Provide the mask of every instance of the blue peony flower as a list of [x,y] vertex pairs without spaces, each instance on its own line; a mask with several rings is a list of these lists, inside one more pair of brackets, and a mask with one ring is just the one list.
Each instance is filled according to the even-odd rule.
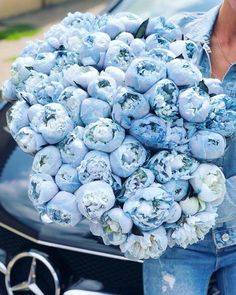
[[134,195],[139,189],[145,188],[150,186],[154,183],[155,177],[152,171],[148,169],[141,167],[139,169],[135,171],[132,175],[128,177],[124,183],[123,188],[117,198],[120,202],[124,202]]
[[46,206],[46,211],[49,218],[54,222],[64,226],[74,226],[79,223],[82,219],[82,216],[77,207],[76,197],[72,194],[68,192],[62,191],[61,191],[57,194],[56,194],[52,200],[50,200]]
[[38,152],[36,154],[34,158],[32,166],[32,170],[36,173],[43,173],[48,174],[52,176],[55,176],[60,168],[62,163],[61,158],[61,156],[58,148],[52,145],[50,146],[45,147]]
[[233,98],[223,94],[221,95],[212,96],[210,100],[210,105],[211,109],[210,110],[209,115],[204,123],[200,126],[198,127],[201,129],[205,129],[221,134],[222,136],[229,137],[233,135],[235,133],[236,129],[236,106],[235,102]]
[[56,24],[58,25],[53,25],[47,33],[46,31],[45,38],[46,40],[48,44],[49,44],[56,49],[64,45],[65,39],[68,33],[68,28],[61,24]]
[[225,138],[221,135],[210,131],[205,130],[207,131],[202,130],[195,133],[190,139],[189,145],[191,153],[195,158],[205,160],[211,160],[220,158],[224,154],[226,146],[226,142]]
[[28,196],[35,206],[44,204],[51,200],[58,192],[58,188],[53,179],[49,174],[41,173],[35,173],[31,175],[30,176],[28,187]]
[[106,118],[100,118],[99,120],[86,126],[85,129],[83,140],[85,144],[89,149],[93,149],[106,152],[109,153],[111,152],[120,146],[123,141],[125,137],[125,133],[124,129],[110,119]]
[[101,180],[106,182],[112,186],[114,190],[114,191],[121,187],[121,181],[118,176],[115,179],[112,173],[110,162],[109,155],[103,152],[97,151],[91,151],[89,152],[88,152],[83,160],[77,168],[78,176],[81,183],[83,184],[98,180]]
[[17,86],[26,81],[30,76],[32,72],[30,71],[32,70],[35,63],[35,60],[31,57],[27,56],[25,57],[18,57],[14,62],[11,67],[11,80],[14,85]]
[[42,135],[36,132],[32,129],[29,127],[22,127],[14,136],[14,138],[17,143],[21,149],[25,152],[30,154],[34,154],[41,149],[42,149],[43,146],[48,145],[42,136]]
[[212,164],[208,164],[204,163],[205,164],[201,164],[195,172],[190,180],[191,185],[193,188],[199,199],[205,202],[210,202],[214,204],[214,202],[217,202],[218,206],[224,199],[224,198],[226,191],[226,187],[224,174],[218,166]]
[[198,45],[194,42],[190,40],[177,40],[177,41],[170,43],[170,47],[169,48],[175,55],[175,57],[181,56],[186,60],[190,61],[194,64],[196,64],[198,62],[201,55],[201,46]]
[[172,119],[178,116],[178,114],[177,99],[179,95],[179,91],[177,86],[176,86],[174,82],[168,79],[165,79],[158,81],[150,90],[145,93],[145,96],[149,102],[151,107],[158,117],[160,117],[166,119]]
[[32,105],[32,104],[41,103],[39,104],[45,105],[49,103],[55,102],[60,95],[63,90],[64,90],[64,85],[59,82],[51,80],[48,75],[37,73],[39,72],[33,71],[32,71],[30,76],[28,78],[21,86],[18,90],[17,96],[24,99]]
[[110,185],[103,181],[95,181],[82,185],[75,193],[77,200],[79,210],[82,214],[84,216],[89,220],[93,222],[98,222],[103,214],[107,211],[112,208],[115,202],[115,197],[112,189]]
[[59,143],[58,147],[60,151],[62,159],[63,162],[72,165],[73,167],[77,167],[81,162],[87,153],[89,151],[83,142],[84,127],[77,126],[72,132],[68,134],[64,140]]
[[205,78],[203,79],[206,86],[207,86],[209,95],[219,95],[224,93],[222,82],[220,80],[212,78]]
[[109,47],[105,56],[104,67],[113,66],[120,68],[122,70],[126,71],[130,64],[134,58],[134,54],[131,50],[130,46],[123,42],[118,40],[113,40],[115,41],[111,41]]
[[141,143],[131,136],[126,136],[126,137],[122,144],[114,151],[110,154],[110,161],[113,173],[121,177],[126,177],[130,176],[133,172],[141,166],[143,165],[146,160],[147,156],[147,152],[145,148],[141,145]]
[[74,64],[74,65],[67,67],[69,68],[64,69],[63,73],[65,80],[69,82],[72,86],[78,86],[78,85],[84,89],[87,90],[88,86],[91,81],[92,80],[97,78],[99,74],[97,70],[94,67],[90,66],[81,66]]
[[139,28],[143,21],[141,17],[135,14],[128,12],[122,12],[115,14],[114,17],[123,23],[125,27],[125,31],[131,33],[131,34],[135,34]]
[[37,55],[41,53],[52,52],[55,50],[47,41],[43,40],[37,40],[35,41],[27,41],[26,47],[22,49],[20,56],[23,57],[27,57],[29,56],[35,58]]
[[177,223],[180,219],[182,215],[182,211],[183,211],[181,206],[180,206],[178,202],[173,202],[173,203],[169,211],[169,214],[166,220],[167,225],[165,226],[168,227],[168,224],[173,224]]
[[141,39],[136,38],[131,42],[130,47],[132,51],[135,56],[135,57],[139,57],[143,55],[146,55],[146,46],[145,42]]
[[76,125],[83,125],[80,114],[81,106],[82,102],[88,97],[88,94],[83,89],[72,86],[68,86],[70,87],[65,88],[58,98],[56,102],[59,103],[64,106],[67,111],[69,116],[73,121]]
[[190,179],[193,173],[197,168],[199,164],[195,159],[190,157],[185,154],[182,154],[175,151],[167,151],[163,150],[158,153],[152,157],[149,161],[147,166],[154,174],[157,181],[161,183],[166,183],[173,179],[176,180],[186,180]]
[[202,79],[202,75],[199,69],[193,64],[186,60],[182,59],[175,59],[167,63],[167,74],[168,78],[174,82],[177,86],[182,86],[191,87],[199,83]]
[[148,57],[144,57],[146,58],[137,58],[131,63],[126,72],[126,78],[125,80],[126,86],[133,88],[136,91],[140,93],[144,93],[150,89],[155,83],[162,79],[166,78],[166,66],[164,62]]
[[166,39],[158,34],[153,34],[149,36],[148,36],[145,43],[146,43],[146,51],[151,51],[153,49],[158,49],[160,48],[165,49],[169,49],[170,45],[170,42]]
[[185,222],[181,224],[174,229],[169,231],[168,236],[169,234],[169,244],[171,247],[175,245],[176,244],[184,248],[187,248],[187,246],[191,245],[198,242],[198,241],[203,240],[205,236],[215,224],[215,220],[217,215],[214,211],[210,212],[200,212],[193,216],[188,216],[190,217],[186,218]]
[[65,109],[61,104],[57,103],[51,103],[44,106],[43,113],[41,117],[39,119],[39,124],[37,127],[38,131],[42,134],[43,138],[50,144],[54,144],[59,142],[64,139],[67,134],[73,130],[74,125],[68,114]]
[[81,119],[85,126],[86,125],[87,125],[95,122],[101,118],[109,118],[111,113],[111,109],[110,105],[106,102],[98,99],[92,98],[88,98],[82,101],[80,115]]
[[183,120],[180,119],[173,122],[169,121],[167,123],[167,131],[166,135],[165,142],[163,142],[163,148],[167,149],[176,150],[176,151],[184,153],[188,151],[189,133],[189,132],[184,123]]
[[24,101],[18,101],[7,111],[6,115],[7,125],[11,134],[14,136],[22,127],[24,127],[28,126],[29,122],[28,116],[27,113],[29,108],[28,104]]
[[81,185],[78,178],[77,171],[75,168],[70,165],[66,164],[63,164],[60,168],[55,177],[55,181],[57,185],[60,189],[62,191],[64,191],[72,193],[76,191]]
[[194,215],[203,210],[206,205],[205,206],[205,202],[201,201],[198,197],[194,196],[190,197],[188,197],[183,200],[179,202],[179,204],[181,207],[183,213],[187,216],[189,216]]
[[90,229],[93,234],[97,236],[101,236],[105,245],[119,245],[125,242],[131,229],[132,229],[133,223],[130,217],[124,213],[124,211],[120,208],[112,208],[112,209],[106,212],[102,215],[99,223],[90,223]]
[[96,33],[91,33],[87,34],[83,37],[82,42],[79,53],[79,57],[82,64],[82,65],[87,66],[94,66],[99,68],[103,68],[104,60],[107,51],[109,47],[109,44],[111,40],[108,34],[101,32],[94,32]]
[[167,192],[168,191],[173,197],[174,195],[174,200],[178,202],[184,198],[188,193],[190,187],[189,182],[190,181],[184,180],[177,180],[173,179],[163,184],[163,186]]
[[151,18],[149,21],[146,31],[146,35],[148,36],[152,34],[158,34],[163,37],[172,42],[176,40],[180,40],[182,37],[182,33],[180,28],[176,25],[169,21],[164,17],[162,16],[157,16],[159,17]]
[[145,97],[142,95],[127,88],[119,88],[117,92],[115,101],[113,106],[112,115],[113,120],[120,124],[120,125],[126,129],[129,129],[131,126],[132,120],[138,119],[143,117],[148,114],[150,109],[149,104]]
[[16,100],[18,99],[16,95],[16,88],[14,84],[13,85],[12,80],[8,79],[10,80],[7,80],[3,82],[2,91],[2,98],[7,101],[11,102]]
[[[56,59],[55,64],[51,70],[50,74],[50,78],[54,78],[53,77],[52,73],[59,73],[63,71],[63,69],[69,67],[70,65],[79,64],[79,54],[76,52],[72,52],[64,49],[56,51],[57,55]],[[62,82],[65,84],[65,81]]]
[[98,31],[104,32],[108,34],[111,38],[111,39],[115,39],[121,32],[125,32],[125,26],[123,22],[112,15],[103,15],[97,19],[97,23],[96,24],[98,28]]
[[167,63],[176,58],[175,57],[175,56],[170,50],[162,48],[157,48],[153,49],[148,52],[147,51],[147,56],[149,56],[150,57],[164,62]]
[[164,223],[165,223],[169,216],[172,207],[174,203],[174,198],[160,185],[155,183],[150,186],[151,187],[139,189],[134,195],[127,200],[124,204],[123,211],[129,214],[134,224],[138,227],[143,231],[149,231],[157,228]]
[[110,104],[111,105],[113,104],[114,98],[116,94],[116,90],[117,86],[115,79],[114,79],[108,74],[104,73],[97,77],[96,79],[92,80],[88,86],[88,92],[91,97],[99,99],[104,101]]
[[205,121],[210,111],[210,99],[209,95],[205,92],[201,91],[197,88],[188,88],[188,89],[181,92],[180,92],[178,100],[179,112],[182,117],[186,120],[190,122],[196,123],[200,123]]
[[116,40],[121,41],[127,44],[128,45],[132,45],[130,44],[134,41],[134,37],[131,33],[125,32],[123,32],[119,34],[115,39]]
[[56,54],[51,52],[48,52],[44,53],[40,53],[36,55],[33,66],[34,70],[38,72],[41,72],[48,75],[55,64],[56,62]]
[[90,13],[82,13],[77,11],[77,12],[72,13],[68,13],[68,15],[63,19],[61,23],[65,26],[71,29],[72,28],[82,29],[85,31],[89,32],[94,30],[96,25],[97,17],[94,15]]
[[37,132],[39,132],[38,128],[40,124],[41,121],[42,123],[42,118],[44,110],[44,106],[40,104],[34,104],[28,108],[27,115],[29,120],[29,124],[32,129]]
[[[116,83],[117,87],[126,85],[125,84],[125,75],[124,71],[119,68],[118,68],[114,66],[107,66],[105,70],[101,72],[101,75],[103,79],[104,77],[102,76],[109,76],[106,78],[110,77],[114,79]],[[115,90],[111,88],[113,87],[114,88],[116,87],[112,85],[114,84],[112,81],[111,86],[112,87],[108,90],[113,92]],[[92,96],[94,96],[93,94]],[[98,96],[97,98],[99,98]],[[102,99],[101,97],[100,99]],[[89,92],[89,89],[88,90]]]
[[163,147],[163,143],[165,140],[167,130],[167,126],[165,121],[163,119],[151,114],[148,115],[141,119],[133,120],[129,131],[131,135],[135,137],[138,140],[146,147],[148,147],[154,149],[158,149],[162,147]]

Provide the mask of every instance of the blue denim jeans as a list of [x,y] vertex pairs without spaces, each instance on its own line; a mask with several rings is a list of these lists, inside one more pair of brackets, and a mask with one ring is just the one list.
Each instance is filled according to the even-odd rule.
[[206,236],[204,240],[185,249],[177,246],[171,249],[170,248],[158,259],[150,259],[145,261],[143,265],[143,272],[144,294],[147,295],[157,295],[161,294],[168,295],[207,295],[210,278],[214,272],[220,293],[220,295],[236,295],[236,245],[224,247],[220,249],[216,246],[212,231],[210,231]]

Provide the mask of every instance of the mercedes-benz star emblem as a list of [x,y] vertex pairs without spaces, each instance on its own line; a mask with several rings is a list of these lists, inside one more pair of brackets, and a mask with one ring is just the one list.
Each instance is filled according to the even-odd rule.
[[[25,252],[21,253],[16,256],[9,262],[6,273],[5,278],[5,282],[8,294],[13,295],[17,294],[17,291],[31,291],[31,294],[40,295],[49,295],[43,292],[39,285],[37,283],[37,274],[36,270],[38,262],[41,262],[47,269],[51,275],[53,280],[54,284],[55,295],[60,295],[60,286],[58,277],[56,272],[51,264],[44,256],[39,253],[32,251],[28,251],[30,252]],[[15,285],[11,285],[11,275],[16,263],[21,260],[26,258],[31,259],[31,262],[28,274],[28,276],[25,281],[19,283]]]

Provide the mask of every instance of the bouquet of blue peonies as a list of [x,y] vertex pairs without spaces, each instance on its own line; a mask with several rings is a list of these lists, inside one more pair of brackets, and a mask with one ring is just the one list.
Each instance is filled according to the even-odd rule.
[[77,12],[69,15],[45,34],[45,41],[30,42],[12,65],[12,78],[4,83],[3,94],[6,100],[14,102],[7,114],[7,122],[10,133],[23,151],[34,156],[28,190],[29,198],[42,217],[64,226],[76,226],[83,218],[89,221],[91,232],[102,239],[105,244],[119,246],[126,257],[133,259],[157,258],[176,244],[184,248],[202,239],[214,225],[217,215],[217,207],[222,203],[225,193],[225,178],[217,162],[223,155],[236,130],[236,104],[229,96],[225,95],[220,81],[203,77],[197,65],[204,49],[201,45],[185,38],[178,27],[161,16],[144,21],[141,17],[128,13],[97,16]]

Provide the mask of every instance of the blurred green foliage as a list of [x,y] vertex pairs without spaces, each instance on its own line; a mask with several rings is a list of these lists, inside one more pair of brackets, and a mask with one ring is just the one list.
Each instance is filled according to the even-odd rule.
[[32,25],[28,24],[14,24],[16,25],[11,25],[0,31],[0,40],[16,40],[20,39],[24,37],[29,37],[33,36],[39,32],[40,30],[40,28],[38,28]]
[[5,60],[5,61],[9,62],[13,62],[19,57],[16,55],[11,57],[10,57]]

